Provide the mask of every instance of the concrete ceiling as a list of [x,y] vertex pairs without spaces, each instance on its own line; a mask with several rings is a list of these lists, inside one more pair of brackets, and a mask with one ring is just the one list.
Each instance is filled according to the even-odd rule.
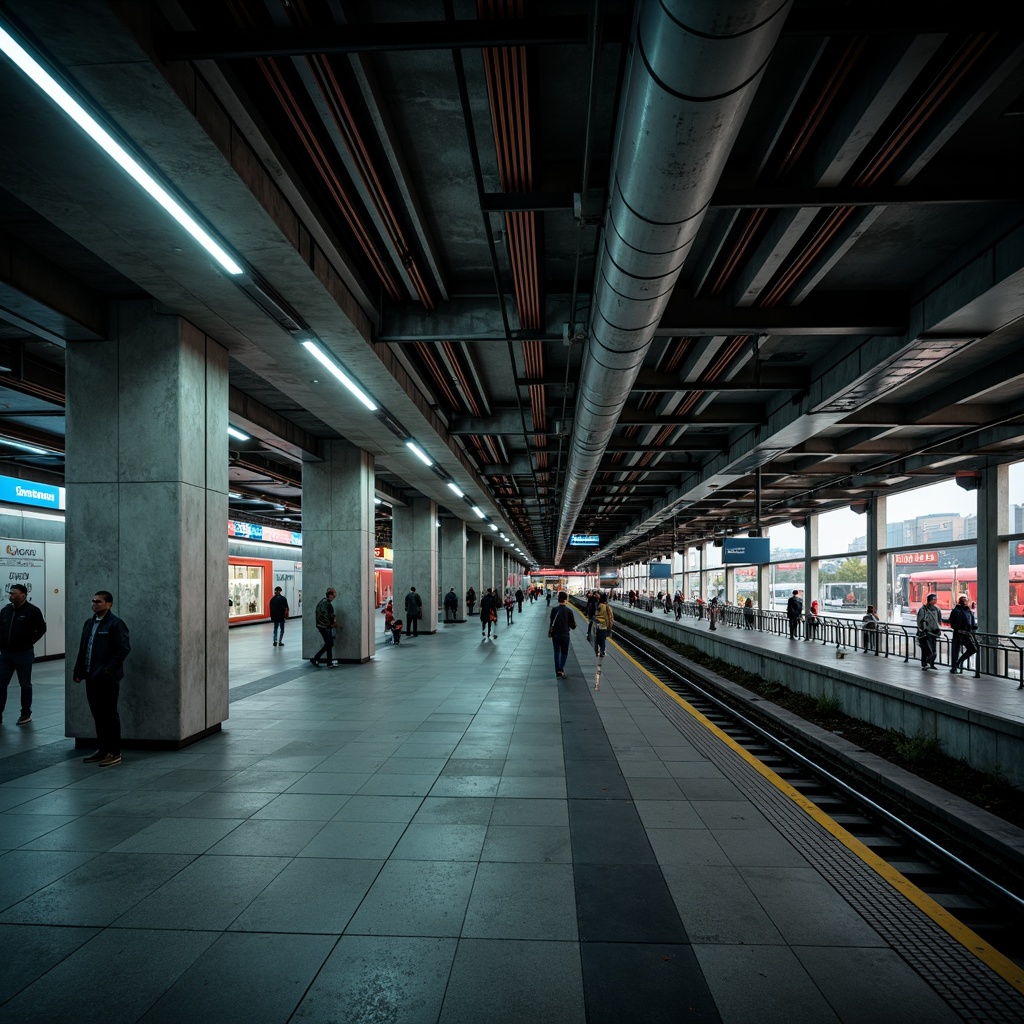
[[[423,493],[479,529],[472,502],[521,546],[527,563],[573,565],[579,555],[558,549],[560,530],[600,534],[603,559],[633,558],[753,525],[759,478],[762,526],[1020,457],[1024,425],[1024,37],[1010,13],[994,5],[832,5],[736,0],[735,9],[785,19],[749,104],[721,137],[683,140],[725,150],[696,186],[712,196],[592,475],[580,511],[567,522],[565,492],[581,380],[592,379],[592,291],[605,237],[608,193],[625,173],[613,147],[624,91],[638,64],[634,4],[573,2],[398,0],[381,3],[311,0],[122,2],[7,0],[0,22],[26,42],[136,150],[245,263],[242,281],[227,276],[6,59],[0,59],[0,438],[40,445],[45,456],[7,448],[3,472],[51,481],[63,477],[63,348],[104,337],[113,302],[145,296],[196,324],[230,351],[231,420],[253,436],[228,448],[238,517],[301,522],[301,468],[325,440],[344,437],[375,455],[379,493],[396,502]],[[298,342],[314,333],[382,407],[375,415],[327,379]],[[644,166],[666,166],[666,138],[629,139]],[[680,23],[705,16],[706,3],[666,3]],[[413,460],[403,441],[412,435],[437,459],[433,470]],[[470,500],[452,499],[451,478]]]

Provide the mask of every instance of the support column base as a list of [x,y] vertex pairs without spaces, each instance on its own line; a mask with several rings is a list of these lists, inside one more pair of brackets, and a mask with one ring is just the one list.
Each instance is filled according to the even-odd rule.
[[[182,749],[211,735],[221,731],[223,723],[219,723],[188,737],[175,740],[122,739],[121,744],[122,750],[173,750]],[[97,742],[96,738],[78,737],[75,740],[75,749],[96,748]]]

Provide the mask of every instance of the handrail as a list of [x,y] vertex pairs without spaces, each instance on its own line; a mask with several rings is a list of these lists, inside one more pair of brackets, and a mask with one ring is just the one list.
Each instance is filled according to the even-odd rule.
[[[864,621],[837,616],[801,614],[792,631],[789,618],[785,612],[721,604],[717,609],[714,627],[722,626],[748,630],[752,629],[780,636],[792,636],[796,640],[835,646],[837,650],[850,649],[885,658],[902,658],[905,664],[921,658],[920,638],[916,628],[902,623],[877,621],[872,628],[865,628]],[[978,679],[982,675],[1018,681],[1018,689],[1024,689],[1024,636],[943,629],[936,639],[936,663],[951,668],[954,648],[959,656],[971,642],[978,650],[963,660],[963,665]],[[675,620],[685,616],[699,620],[710,619],[711,605],[688,601],[672,604],[671,611],[665,611],[665,604],[649,598],[634,601],[634,609],[653,613],[660,609]]]

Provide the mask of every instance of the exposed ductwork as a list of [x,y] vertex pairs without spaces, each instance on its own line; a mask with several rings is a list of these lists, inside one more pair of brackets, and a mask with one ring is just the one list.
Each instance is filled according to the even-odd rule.
[[591,312],[589,340],[581,371],[572,442],[569,451],[555,562],[560,560],[612,434],[708,206],[763,71],[785,22],[792,0],[641,0],[616,134],[609,202]]

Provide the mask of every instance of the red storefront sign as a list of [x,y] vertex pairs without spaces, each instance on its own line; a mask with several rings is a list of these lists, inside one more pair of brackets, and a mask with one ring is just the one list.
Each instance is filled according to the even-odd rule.
[[937,551],[923,551],[919,552],[910,552],[898,553],[894,555],[894,562],[898,565],[907,565],[938,564],[939,559]]

